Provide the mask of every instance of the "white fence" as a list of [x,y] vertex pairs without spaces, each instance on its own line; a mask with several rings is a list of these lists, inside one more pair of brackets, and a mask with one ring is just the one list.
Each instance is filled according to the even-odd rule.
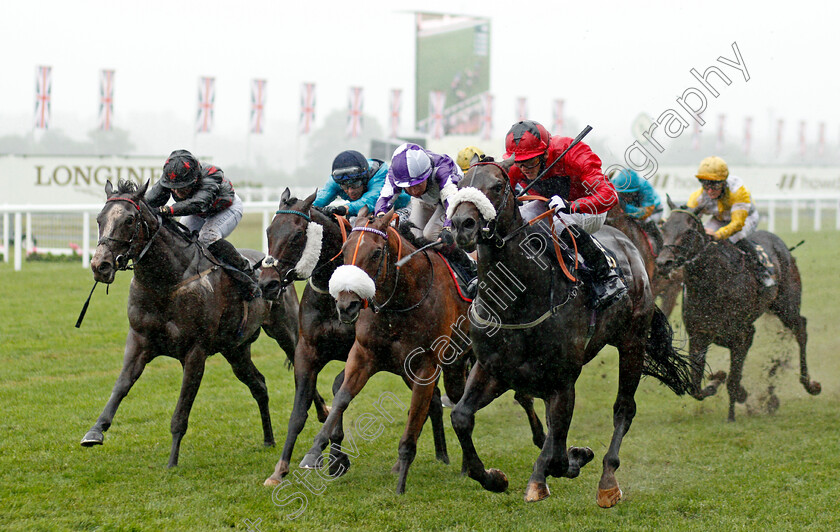
[[[102,203],[68,205],[0,205],[2,216],[2,240],[0,244],[0,253],[8,264],[13,258],[15,270],[20,270],[25,256],[33,252],[64,254],[79,253],[82,267],[87,269],[92,252],[91,241],[96,242],[96,231],[95,216],[102,208]],[[840,230],[840,195],[805,196],[789,195],[776,195],[755,198],[763,221],[770,232],[780,228],[778,219],[789,212],[791,232],[800,231],[800,214],[804,212],[805,216],[813,219],[813,230],[824,230],[823,223],[824,213],[833,211],[834,221],[834,230]],[[243,199],[245,213],[261,213],[261,236],[270,223],[277,208],[282,189],[246,189],[239,192]],[[70,236],[52,245],[43,245],[37,241],[37,236],[34,232],[33,216],[45,216],[58,221],[50,231],[56,233],[69,232]],[[305,197],[312,193],[312,189],[291,191],[298,197]],[[263,251],[267,253],[267,243],[263,238]]]

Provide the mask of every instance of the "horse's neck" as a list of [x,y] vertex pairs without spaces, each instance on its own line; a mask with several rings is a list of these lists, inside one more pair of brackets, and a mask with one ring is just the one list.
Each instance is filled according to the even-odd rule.
[[[377,301],[384,303],[388,299],[388,307],[400,308],[414,304],[425,290],[430,281],[429,275],[432,275],[429,260],[434,261],[433,253],[426,252],[418,254],[398,269],[393,266],[399,260],[417,249],[410,244],[402,236],[398,236],[401,242],[396,242],[396,250],[389,242],[388,249],[388,263],[382,266],[386,270],[382,276],[382,282],[377,282]],[[396,233],[391,233],[392,238]],[[428,253],[429,259],[425,258]]]
[[136,263],[134,269],[134,276],[138,283],[151,288],[166,288],[180,283],[187,272],[197,268],[201,261],[200,252],[197,244],[191,244],[176,235],[164,226],[159,229],[157,234],[145,255]]
[[312,280],[317,287],[324,289],[328,286],[329,280],[335,270],[342,262],[340,257],[333,259],[340,253],[343,243],[341,230],[338,224],[342,223],[337,219],[334,221],[325,215],[320,216],[316,215],[315,222],[321,224],[324,229],[322,243],[322,248],[318,261],[312,274]]
[[743,274],[743,269],[732,263],[721,248],[721,244],[708,246],[693,260],[684,267],[686,273],[685,280],[688,291],[706,293],[710,291],[726,296],[726,289],[735,278]]

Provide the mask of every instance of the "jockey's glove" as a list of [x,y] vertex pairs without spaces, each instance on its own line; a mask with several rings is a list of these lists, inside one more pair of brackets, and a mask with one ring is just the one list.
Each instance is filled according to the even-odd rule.
[[345,216],[348,214],[348,209],[346,205],[341,205],[337,206],[329,206],[324,209],[328,214],[332,214],[336,215]]
[[557,195],[551,197],[549,203],[549,207],[553,208],[555,215],[560,213],[571,214],[571,205],[568,201]]
[[172,209],[170,206],[165,205],[163,206],[158,207],[158,213],[162,216],[174,216]]

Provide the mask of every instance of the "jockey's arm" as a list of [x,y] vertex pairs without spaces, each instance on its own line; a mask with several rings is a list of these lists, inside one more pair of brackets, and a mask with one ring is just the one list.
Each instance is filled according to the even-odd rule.
[[327,206],[338,197],[340,186],[331,179],[333,178],[329,178],[324,187],[318,190],[316,197],[312,205],[319,208],[323,208]]
[[739,209],[731,211],[731,222],[725,226],[716,231],[714,234],[715,239],[720,240],[727,239],[742,229],[748,216],[748,211]]

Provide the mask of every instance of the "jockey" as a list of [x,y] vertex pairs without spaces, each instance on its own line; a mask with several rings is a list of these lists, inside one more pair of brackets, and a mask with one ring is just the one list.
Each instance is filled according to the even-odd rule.
[[[591,272],[591,289],[595,309],[606,308],[626,293],[627,287],[622,279],[611,265],[605,250],[598,241],[589,236],[603,226],[608,210],[618,202],[618,196],[614,187],[601,172],[601,160],[585,143],[579,143],[557,162],[558,156],[573,142],[571,138],[550,135],[543,125],[527,119],[514,124],[507,133],[505,141],[506,151],[505,158],[514,157],[514,163],[509,172],[511,184],[514,188],[527,186],[550,166],[550,171],[532,187],[534,193],[551,199],[548,206],[555,210],[554,228],[567,246],[573,247],[572,235],[579,251]],[[545,202],[531,201],[519,209],[524,219],[529,221],[546,210]]]
[[457,191],[457,184],[463,176],[460,169],[449,156],[436,154],[413,143],[405,143],[398,147],[393,154],[386,182],[382,188],[375,210],[376,215],[382,215],[390,209],[397,194],[403,190],[411,196],[411,212],[408,219],[413,226],[412,233],[431,242],[440,238],[442,244],[439,249],[453,265],[458,266],[468,281],[474,280],[477,274],[477,268],[474,261],[462,250],[455,245],[454,237],[449,228],[451,223],[446,217],[447,198]]
[[466,173],[472,165],[485,160],[486,156],[482,150],[474,146],[468,146],[460,151],[457,156],[456,161],[461,170]]
[[771,287],[776,283],[761,261],[758,250],[747,238],[758,228],[759,214],[748,190],[739,177],[730,174],[726,163],[721,157],[711,156],[702,160],[696,175],[702,187],[692,193],[687,202],[688,209],[702,208],[698,213],[713,215],[705,225],[706,232],[716,240],[727,239],[744,252],[750,267],[764,287]]
[[639,176],[633,169],[623,169],[612,177],[611,181],[618,193],[626,214],[641,221],[656,222],[661,220],[663,212],[660,198],[650,183],[645,179]]
[[[357,215],[362,206],[367,206],[372,212],[387,177],[389,165],[378,159],[367,159],[360,152],[353,150],[347,150],[338,154],[333,161],[331,177],[322,189],[318,191],[313,206],[323,208],[326,212],[334,214],[353,217]],[[402,209],[408,205],[410,198],[407,194],[401,193],[395,202],[395,209]],[[344,205],[329,206],[337,197],[350,202]]]
[[[243,204],[229,180],[225,178],[222,170],[212,165],[202,165],[188,150],[177,150],[172,152],[164,164],[162,177],[147,191],[146,200],[150,207],[157,209],[158,214],[168,217],[181,216],[180,222],[191,231],[198,231],[198,242],[206,246],[214,256],[233,268],[225,268],[238,285],[243,298],[249,301],[262,295],[256,280],[256,275],[248,260],[241,255],[232,244],[225,239],[237,226],[243,215]],[[170,205],[166,205],[170,198],[176,201]]]

